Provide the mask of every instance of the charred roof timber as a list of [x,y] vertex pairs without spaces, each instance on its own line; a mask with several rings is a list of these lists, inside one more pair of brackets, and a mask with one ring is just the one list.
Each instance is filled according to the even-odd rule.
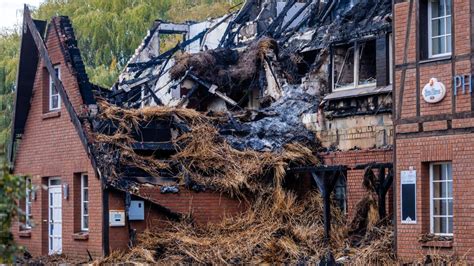
[[[247,0],[238,11],[209,21],[177,24],[159,21],[155,23],[108,93],[88,82],[70,23],[65,16],[56,21],[66,37],[65,47],[68,58],[76,71],[84,104],[88,106],[86,114],[78,114],[71,104],[60,80],[53,74],[53,80],[94,168],[104,184],[143,198],[140,189],[144,183],[167,188],[161,193],[174,193],[176,184],[180,183],[193,190],[219,189],[230,194],[264,190],[260,183],[283,179],[287,171],[310,173],[324,198],[325,240],[329,240],[330,220],[330,195],[340,177],[345,177],[346,166],[323,167],[315,154],[323,146],[314,132],[329,131],[337,121],[348,117],[387,114],[391,113],[389,55],[389,35],[391,31],[391,0],[277,1],[263,1]],[[29,59],[36,67],[40,55],[44,60],[48,72],[55,73],[37,27],[43,32],[44,23],[32,21],[26,7],[27,34],[22,39],[22,53],[20,69],[28,67],[26,57],[35,45],[38,49]],[[379,196],[380,218],[385,216],[384,199],[394,177],[390,165],[372,164],[366,167],[367,187],[376,190]],[[21,135],[28,107],[17,104],[28,102],[33,84],[19,83],[15,111],[14,140]],[[184,40],[168,51],[160,53],[160,34],[183,34]],[[316,115],[318,128],[314,130],[304,121]],[[379,169],[377,179],[372,169]]]

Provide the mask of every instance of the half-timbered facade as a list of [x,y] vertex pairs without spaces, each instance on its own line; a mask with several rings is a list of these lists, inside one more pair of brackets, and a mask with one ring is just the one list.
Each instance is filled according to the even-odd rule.
[[446,0],[396,0],[394,4],[394,58],[395,66],[394,93],[395,109],[394,120],[396,128],[395,139],[396,187],[396,246],[398,255],[401,260],[411,260],[419,256],[433,254],[464,256],[470,261],[474,261],[474,221],[472,214],[474,210],[474,197],[470,190],[474,185],[473,173],[474,141],[474,98],[472,94],[473,52],[474,45],[473,32],[473,21],[474,3],[470,1]]

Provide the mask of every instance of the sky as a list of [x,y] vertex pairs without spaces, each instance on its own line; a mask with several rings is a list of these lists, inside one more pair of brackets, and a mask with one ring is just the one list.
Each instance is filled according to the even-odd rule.
[[45,0],[0,0],[0,28],[12,28],[16,24],[21,24],[22,18],[23,6],[25,3],[31,6],[38,7]]

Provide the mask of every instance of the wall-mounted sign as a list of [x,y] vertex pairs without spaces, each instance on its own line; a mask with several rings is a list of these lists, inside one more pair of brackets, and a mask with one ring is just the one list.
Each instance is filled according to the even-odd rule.
[[457,75],[453,78],[454,86],[454,95],[457,95],[458,93],[458,89],[460,89],[462,90],[462,94],[465,94],[466,92],[466,87],[470,95],[471,93],[472,95],[472,88],[473,76],[470,74],[466,75],[464,74],[462,75]]
[[401,223],[416,223],[417,216],[416,209],[416,170],[410,170],[406,171],[401,171],[400,175],[401,185]]
[[439,102],[445,97],[446,93],[446,89],[443,83],[439,82],[436,78],[431,78],[428,84],[425,85],[422,91],[422,95],[424,100],[429,103],[435,103]]

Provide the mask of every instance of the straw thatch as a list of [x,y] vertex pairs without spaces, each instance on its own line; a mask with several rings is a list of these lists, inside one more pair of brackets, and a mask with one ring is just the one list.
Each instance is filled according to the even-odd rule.
[[[332,211],[331,238],[327,244],[324,240],[323,207],[319,192],[312,190],[304,196],[297,197],[283,186],[286,170],[291,166],[318,165],[319,161],[310,148],[297,143],[288,143],[280,152],[259,152],[251,150],[240,151],[233,148],[220,136],[216,126],[220,122],[218,118],[208,117],[192,110],[163,107],[153,107],[135,110],[126,110],[101,102],[99,118],[111,122],[116,128],[110,132],[95,134],[94,149],[103,156],[101,163],[108,162],[108,154],[116,152],[119,164],[128,163],[140,168],[152,174],[157,173],[157,169],[170,168],[174,165],[180,165],[177,175],[181,183],[186,183],[189,179],[198,184],[248,201],[249,209],[237,216],[225,218],[221,223],[199,227],[186,220],[175,222],[164,228],[153,228],[149,231],[140,235],[138,244],[128,252],[116,252],[101,262],[188,263],[234,264],[316,262],[330,250],[336,257],[344,256],[348,251],[360,261],[385,262],[392,261],[390,228],[379,229],[375,224],[379,217],[371,216],[376,206],[376,202],[369,194],[364,203],[359,204],[364,218],[361,226],[365,227],[357,246],[352,247],[349,236],[350,224],[345,221],[345,217],[337,207],[333,206]],[[131,147],[131,133],[144,123],[150,122],[155,119],[165,119],[178,120],[188,125],[189,130],[179,131],[173,140],[177,150],[167,161],[162,161],[153,156],[136,155]],[[376,255],[382,251],[385,255]],[[113,168],[108,163],[107,168]]]

